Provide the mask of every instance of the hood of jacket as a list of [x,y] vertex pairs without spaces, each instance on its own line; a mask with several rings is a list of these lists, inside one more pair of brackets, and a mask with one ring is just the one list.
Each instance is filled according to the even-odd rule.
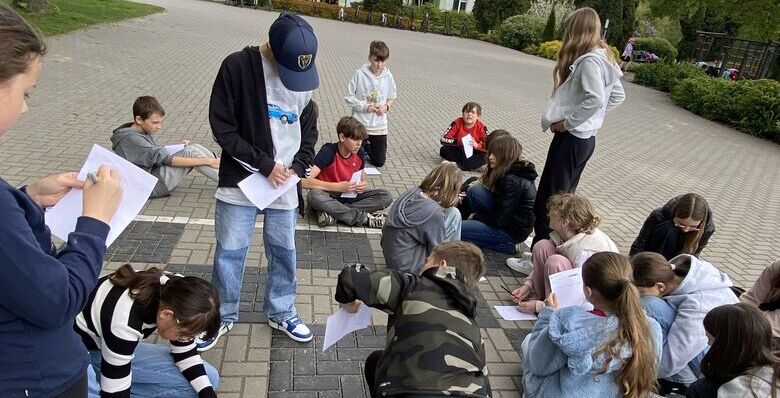
[[599,62],[604,72],[604,81],[605,85],[609,85],[613,84],[621,78],[623,74],[619,67],[608,60],[606,49],[598,48],[582,55],[575,60],[570,67],[570,73],[569,77],[573,76],[574,71],[579,65],[583,61],[590,58]]
[[506,172],[505,176],[513,175],[534,182],[538,176],[534,163],[528,161],[514,162],[511,167]]
[[436,267],[425,270],[421,275],[421,277],[428,279],[447,292],[447,297],[453,301],[455,306],[462,312],[470,318],[476,317],[477,301],[465,283],[461,271],[453,267],[446,266],[444,267]]
[[441,211],[437,203],[423,195],[419,187],[407,191],[397,198],[397,211],[390,211],[387,217],[386,225],[396,228],[407,228],[421,225],[427,222],[437,211]]
[[150,135],[132,127],[134,123],[130,122],[122,125],[113,130],[112,135],[110,139],[114,148],[120,145],[123,140],[130,136],[143,136],[149,141],[156,145],[153,139]]
[[682,254],[673,258],[670,263],[682,258],[689,258],[691,265],[688,274],[672,293],[666,297],[687,295],[693,293],[705,291],[724,289],[729,289],[733,284],[728,275],[717,268],[708,262],[701,260],[694,256],[686,254]]
[[360,69],[360,71],[364,74],[366,78],[373,79],[383,79],[389,76],[390,74],[388,67],[384,67],[378,76],[374,75],[373,72],[371,72],[369,63],[365,63]]

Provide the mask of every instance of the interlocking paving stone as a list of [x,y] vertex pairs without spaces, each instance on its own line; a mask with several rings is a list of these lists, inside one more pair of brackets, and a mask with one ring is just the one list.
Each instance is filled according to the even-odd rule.
[[150,222],[132,221],[128,226],[107,249],[104,261],[115,262],[158,263],[167,263],[184,230],[184,225],[162,222]]

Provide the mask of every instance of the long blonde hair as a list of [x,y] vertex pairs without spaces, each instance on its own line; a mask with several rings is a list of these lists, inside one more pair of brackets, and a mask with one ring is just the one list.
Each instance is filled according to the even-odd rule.
[[601,21],[596,11],[589,7],[586,7],[575,10],[565,21],[565,29],[562,40],[562,46],[559,51],[557,61],[553,71],[554,88],[553,93],[564,83],[570,74],[570,67],[577,58],[597,48],[602,48],[606,49],[607,57],[611,63],[616,63],[614,56],[608,47],[601,39]]
[[[594,358],[606,354],[609,361],[615,360],[625,343],[631,347],[631,357],[622,360],[623,366],[616,378],[617,384],[623,389],[622,396],[628,398],[644,398],[656,387],[656,359],[651,341],[649,323],[642,306],[639,293],[633,282],[631,263],[628,258],[617,253],[607,252],[599,252],[590,257],[583,266],[582,275],[584,285],[597,292],[606,300],[612,304],[619,322],[615,334],[594,354]],[[610,364],[606,362],[605,369]]]

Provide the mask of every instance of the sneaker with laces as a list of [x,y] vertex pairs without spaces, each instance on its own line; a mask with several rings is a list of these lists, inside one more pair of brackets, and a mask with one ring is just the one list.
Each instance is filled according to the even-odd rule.
[[520,258],[513,258],[509,257],[511,258],[507,258],[506,263],[507,266],[514,271],[527,275],[531,274],[533,270],[533,264],[530,259]]
[[386,217],[383,213],[379,212],[373,213],[366,213],[366,220],[365,225],[370,228],[376,228],[381,229],[385,223]]
[[215,346],[219,338],[230,331],[234,325],[231,321],[227,323],[222,323],[217,334],[210,339],[206,340],[202,340],[200,336],[196,338],[196,347],[199,352],[207,351]]
[[270,327],[284,332],[292,339],[299,342],[307,342],[313,339],[313,335],[309,328],[302,322],[298,315],[296,315],[289,320],[280,322],[270,319],[268,321]]
[[322,211],[317,211],[317,223],[318,227],[323,228],[321,227],[331,226],[336,224],[336,221],[334,217],[327,213]]

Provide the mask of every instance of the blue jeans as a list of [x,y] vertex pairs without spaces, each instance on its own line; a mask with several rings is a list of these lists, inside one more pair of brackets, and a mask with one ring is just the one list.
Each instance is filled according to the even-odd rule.
[[[677,314],[676,310],[660,297],[652,296],[641,296],[643,306],[648,316],[656,320],[661,327],[663,338],[663,345],[666,345],[669,331],[676,318]],[[671,376],[667,380],[680,383],[687,385],[697,380],[701,375],[700,367],[702,359],[707,352],[706,348],[689,362],[688,366],[675,375]]]
[[[509,254],[514,254],[516,250],[515,246],[517,242],[504,230],[500,228],[488,225],[480,221],[474,220],[464,220],[462,223],[462,240],[471,242],[482,248],[498,252]],[[480,184],[474,184],[467,190],[467,201],[473,214],[477,214],[487,216],[492,218],[495,212],[495,203],[494,194]]]
[[462,224],[462,219],[460,213],[457,208],[454,207],[450,208],[442,208],[445,218],[444,225],[445,231],[444,242],[454,241],[461,240]]
[[[131,397],[137,398],[144,397],[169,397],[173,398],[186,397],[197,397],[197,394],[189,383],[176,366],[170,353],[168,347],[159,345],[141,342],[136,348],[131,366],[132,377],[131,392]],[[88,369],[89,398],[99,398],[100,394],[99,376],[101,365],[101,351],[89,351],[92,364]],[[219,382],[219,373],[213,366],[204,361],[204,366],[209,379],[214,389],[217,389]]]
[[267,208],[261,212],[256,207],[234,205],[218,200],[215,211],[216,247],[214,258],[214,272],[212,282],[219,295],[222,322],[236,322],[238,318],[241,292],[246,257],[254,231],[257,214],[264,214],[263,240],[265,253],[268,263],[268,271],[263,310],[268,318],[280,322],[289,320],[297,315],[294,304],[297,286],[295,236],[296,210],[283,210]]

